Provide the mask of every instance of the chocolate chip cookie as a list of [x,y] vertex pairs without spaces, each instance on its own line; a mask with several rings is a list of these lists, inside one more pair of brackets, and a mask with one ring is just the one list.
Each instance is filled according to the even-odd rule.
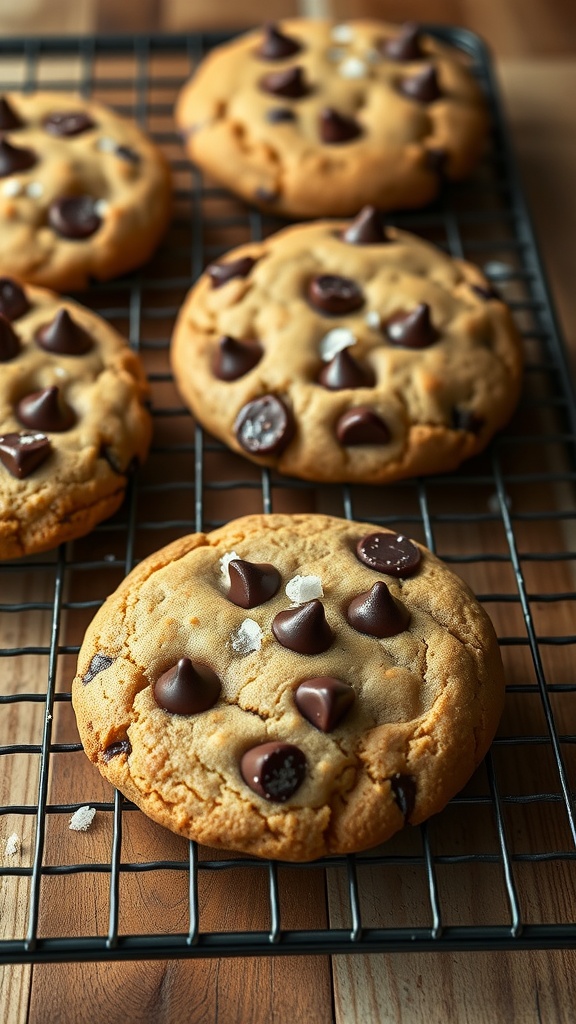
[[311,514],[246,516],[211,533],[184,537],[143,561],[98,611],[82,645],[72,696],[84,750],[103,775],[152,818],[176,832],[209,845],[294,861],[365,849],[382,842],[407,823],[416,824],[437,811],[464,785],[487,751],[498,722],[504,698],[503,671],[497,642],[489,619],[465,584],[426,549],[404,536],[366,524]]
[[288,228],[262,242],[242,246],[208,268],[188,296],[177,321],[171,350],[175,377],[184,398],[202,425],[237,451],[263,465],[274,466],[282,473],[313,480],[376,483],[452,469],[480,450],[511,415],[519,395],[522,361],[521,344],[509,310],[476,267],[455,259],[418,237],[391,227],[385,229],[373,208],[365,208],[353,222],[321,222]]
[[0,274],[11,274],[21,280],[58,289],[84,288],[91,278],[108,279],[134,268],[149,258],[168,224],[171,205],[170,172],[162,154],[137,126],[99,103],[64,94],[44,92],[28,95],[7,93],[0,100]]
[[205,171],[246,200],[271,212],[298,218],[352,215],[367,202],[385,210],[420,206],[434,199],[444,178],[455,180],[469,175],[486,145],[487,117],[484,98],[461,53],[410,24],[401,28],[377,21],[364,20],[335,25],[327,21],[291,20],[243,36],[213,50],[183,89],[176,108],[176,118],[191,158]]
[[95,524],[111,515],[122,502],[130,472],[147,454],[151,433],[151,418],[143,404],[149,391],[139,360],[116,331],[95,314],[76,303],[34,286],[22,287],[10,278],[0,278],[0,558],[8,558],[45,550],[89,532]]

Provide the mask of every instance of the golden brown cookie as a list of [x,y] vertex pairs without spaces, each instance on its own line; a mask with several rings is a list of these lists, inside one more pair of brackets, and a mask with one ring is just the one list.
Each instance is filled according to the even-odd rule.
[[76,303],[34,286],[21,287],[12,279],[0,278],[0,559],[45,550],[89,532],[95,524],[111,515],[121,504],[131,470],[146,457],[151,435],[151,417],[143,404],[149,392],[140,362],[122,337],[100,317]]
[[103,775],[152,818],[181,835],[215,846],[294,861],[369,848],[387,839],[407,822],[415,825],[437,811],[463,786],[486,753],[497,725],[504,697],[503,669],[491,622],[466,585],[425,548],[390,531],[322,515],[247,516],[209,534],[196,534],[179,540],[143,561],[99,610],[85,637],[71,694],[86,753]]
[[78,289],[87,286],[91,278],[105,280],[123,273],[148,260],[168,224],[171,207],[170,170],[161,152],[136,125],[105,106],[89,100],[56,93],[6,94],[0,100],[0,274],[10,274],[22,280],[59,289]]
[[182,91],[176,109],[176,120],[185,138],[189,155],[200,167],[249,202],[273,212],[298,218],[351,215],[367,202],[386,210],[424,205],[436,196],[443,178],[457,180],[470,174],[486,143],[487,113],[481,90],[467,68],[462,54],[409,24],[402,28],[374,20],[351,21],[345,24],[300,19],[248,33],[212,51]]
[[286,229],[261,242],[240,247],[209,268],[192,289],[179,315],[173,338],[171,359],[178,387],[196,417],[210,432],[258,463],[275,467],[282,473],[313,480],[375,483],[449,470],[484,448],[491,436],[507,422],[519,397],[522,362],[521,342],[508,309],[475,266],[455,259],[418,237],[393,228],[384,229],[374,211],[366,208],[354,222],[319,222]]

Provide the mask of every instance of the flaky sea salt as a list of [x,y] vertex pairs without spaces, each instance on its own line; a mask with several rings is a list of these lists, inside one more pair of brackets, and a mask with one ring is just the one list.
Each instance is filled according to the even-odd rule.
[[351,56],[344,61],[338,68],[338,72],[340,76],[349,79],[358,79],[366,76],[368,69],[365,63],[357,57]]
[[331,31],[331,38],[338,43],[348,43],[352,41],[353,37],[353,30],[351,26],[346,24],[340,24],[333,27]]
[[96,813],[96,809],[87,805],[78,808],[72,816],[69,823],[69,829],[76,831],[86,831],[90,828]]
[[262,643],[263,633],[258,623],[254,620],[248,618],[243,621],[238,629],[231,637],[231,644],[234,651],[239,654],[248,654],[260,650]]
[[10,198],[20,195],[22,191],[22,185],[16,178],[10,178],[3,183],[1,189],[3,195]]
[[381,318],[379,313],[375,310],[371,310],[366,313],[365,318],[365,322],[370,328],[377,329],[381,328]]
[[240,556],[234,551],[224,554],[220,559],[220,570],[224,579],[225,584],[229,587],[230,583],[229,565],[231,561],[240,559]]
[[324,594],[321,578],[316,575],[296,575],[287,584],[285,590],[287,596],[294,604],[301,604],[323,596]]
[[95,211],[99,217],[104,217],[108,211],[110,205],[107,200],[101,198],[95,202],[94,207]]
[[20,851],[21,846],[21,842],[20,838],[16,833],[12,833],[8,838],[6,842],[5,849],[5,856],[13,856],[17,855]]
[[319,349],[322,360],[326,362],[330,361],[341,351],[356,344],[356,336],[347,328],[334,328],[325,334],[320,342]]
[[103,136],[97,141],[96,147],[99,151],[104,152],[112,152],[116,150],[116,142],[112,139],[108,137]]
[[38,198],[42,196],[44,192],[44,186],[40,181],[31,182],[27,185],[25,190],[27,195],[31,198]]

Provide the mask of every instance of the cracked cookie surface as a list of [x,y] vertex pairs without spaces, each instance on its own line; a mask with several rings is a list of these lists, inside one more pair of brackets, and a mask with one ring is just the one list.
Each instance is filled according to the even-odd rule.
[[151,435],[151,418],[144,404],[149,390],[140,362],[122,337],[98,315],[76,303],[34,286],[21,287],[14,281],[3,277],[0,281],[0,558],[10,558],[47,549],[87,533],[99,522],[111,515],[121,504],[133,465],[146,458]]
[[283,474],[314,480],[379,483],[416,475],[447,471],[483,449],[496,430],[504,426],[515,407],[521,386],[522,346],[511,315],[477,267],[453,258],[417,236],[383,225],[374,211],[367,208],[352,222],[327,221],[295,226],[229,253],[205,272],[186,298],[173,334],[171,357],[176,382],[191,411],[208,430],[238,452],[263,465],[274,466]]
[[491,622],[466,585],[426,549],[391,531],[321,515],[271,515],[240,518],[211,533],[184,537],[141,562],[96,615],[85,637],[71,694],[85,752],[105,777],[152,818],[176,832],[209,845],[294,861],[369,848],[387,839],[407,822],[416,824],[437,811],[463,786],[488,750],[501,712],[504,693],[502,662]]
[[372,20],[352,21],[342,26],[326,21],[291,20],[263,31],[252,32],[216,48],[204,60],[179,97],[175,115],[191,158],[212,176],[251,203],[273,212],[297,218],[351,215],[367,202],[385,210],[424,205],[435,197],[444,178],[457,180],[470,174],[484,148],[487,131],[487,114],[481,90],[467,69],[464,55],[411,26],[399,27]]

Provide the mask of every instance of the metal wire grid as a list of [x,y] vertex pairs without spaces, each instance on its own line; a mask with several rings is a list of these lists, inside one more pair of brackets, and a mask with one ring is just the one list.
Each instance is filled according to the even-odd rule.
[[[393,489],[322,488],[257,471],[194,428],[177,399],[153,405],[159,434],[152,454],[163,463],[163,475],[134,479],[123,512],[85,541],[62,547],[55,555],[0,566],[0,612],[5,616],[49,615],[49,636],[44,644],[2,647],[0,657],[15,667],[21,657],[46,659],[45,688],[0,695],[0,714],[38,704],[44,709],[40,742],[1,745],[0,756],[22,755],[38,761],[37,800],[2,804],[0,815],[34,819],[31,864],[12,867],[5,857],[0,877],[30,880],[23,935],[0,940],[0,963],[304,953],[563,947],[576,941],[574,918],[532,922],[524,909],[521,866],[559,865],[571,873],[576,855],[573,771],[567,759],[576,736],[558,729],[555,698],[576,691],[571,675],[558,682],[547,664],[547,650],[574,645],[576,637],[568,633],[541,635],[536,618],[540,605],[563,609],[576,599],[573,584],[561,592],[545,590],[545,575],[552,565],[571,572],[575,556],[568,543],[523,550],[524,526],[564,530],[576,517],[573,494],[576,415],[566,361],[505,131],[488,58],[479,40],[465,32],[438,28],[437,34],[467,51],[489,97],[493,118],[493,147],[489,161],[473,183],[454,188],[429,210],[397,216],[394,222],[431,235],[453,254],[483,261],[519,316],[530,321],[524,332],[529,353],[526,408],[533,431],[513,425],[484,455],[453,476],[402,483]],[[195,843],[189,842],[187,858],[124,860],[122,831],[135,808],[119,795],[89,804],[113,820],[108,859],[90,862],[67,858],[52,864],[46,857],[47,821],[61,822],[84,802],[51,802],[50,780],[55,761],[81,752],[80,743],[53,740],[53,716],[71,697],[58,683],[59,663],[70,664],[79,647],[69,639],[68,623],[77,615],[90,617],[117,580],[162,539],[215,526],[236,514],[235,502],[241,493],[267,513],[285,501],[314,501],[316,508],[407,529],[459,569],[508,570],[513,584],[509,592],[488,588],[480,600],[520,609],[523,633],[500,636],[504,655],[530,654],[534,680],[511,684],[509,693],[539,696],[542,730],[500,736],[486,762],[486,790],[467,789],[449,805],[460,816],[490,810],[496,838],[492,851],[442,852],[433,822],[420,827],[415,852],[389,845],[362,855],[328,858],[320,865],[327,891],[335,874],[342,880],[345,907],[320,928],[287,928],[282,919],[283,866],[258,862],[258,871],[266,871],[268,926],[257,929],[208,930],[202,927],[202,879],[213,872],[226,875],[232,895],[237,878],[256,865],[251,858],[206,859]],[[207,262],[229,246],[221,232],[241,232],[241,239],[261,237],[276,225],[239,205],[222,215],[218,203],[229,203],[223,192],[207,186],[178,154],[173,162],[178,175],[192,174],[192,186],[178,189],[187,214],[178,214],[176,227],[189,236],[186,244],[169,244],[149,268],[120,282],[94,288],[87,299],[107,318],[123,324],[133,346],[143,354],[156,394],[170,387],[164,327],[175,315],[179,300]],[[154,71],[155,58],[186,59],[190,69],[221,36],[0,41],[5,64],[0,89],[43,87],[42,60],[76,59],[73,74],[50,76],[51,88],[111,95],[116,106],[137,118],[161,144],[174,148],[174,130],[153,127],[154,118],[170,116],[173,96],[185,75]],[[120,925],[122,879],[133,874],[164,872],[187,873],[187,927],[168,933],[125,934]],[[71,876],[108,877],[107,926],[96,935],[49,934],[39,932],[45,879]],[[395,927],[366,913],[362,878],[366,869],[379,871],[383,887],[392,870],[418,870],[423,881],[425,926],[414,920]],[[484,923],[480,914],[453,924],[447,911],[446,884],[459,902],[457,866],[496,867],[506,896],[503,923]],[[535,805],[561,814],[566,842],[560,846],[519,853],[510,837],[509,809]],[[511,792],[495,761],[500,751],[523,749],[526,761],[541,747],[552,753],[552,782],[545,791]],[[49,574],[52,591],[41,599],[12,599],[7,583],[25,573]],[[77,598],[72,584],[79,576],[103,579],[105,594]],[[483,530],[501,529],[505,544],[498,550],[482,547]],[[98,70],[116,58],[132,60],[134,74]],[[447,533],[472,532],[474,540],[446,550]],[[25,68],[16,81],[8,81],[12,59]],[[563,499],[534,507],[533,494]],[[547,455],[534,469],[533,451],[542,445]],[[291,872],[319,871],[318,865],[291,865]],[[165,90],[170,102],[151,99],[153,90]],[[128,104],[115,99],[124,88],[132,91]],[[101,553],[116,542],[115,555]]]

